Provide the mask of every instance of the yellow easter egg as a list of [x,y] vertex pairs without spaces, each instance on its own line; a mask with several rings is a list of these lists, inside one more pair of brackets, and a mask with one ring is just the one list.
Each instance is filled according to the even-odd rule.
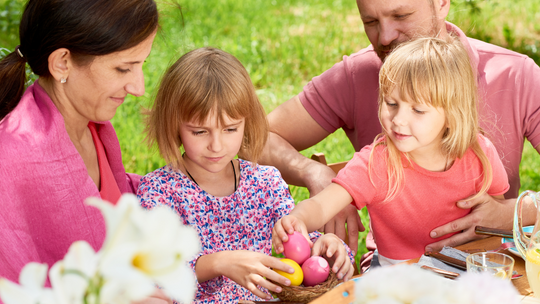
[[293,267],[294,271],[292,274],[278,270],[274,270],[274,271],[290,280],[292,286],[298,286],[302,284],[303,280],[303,273],[302,269],[299,265],[299,264],[294,261],[293,260],[284,258],[285,259],[281,259],[281,261]]

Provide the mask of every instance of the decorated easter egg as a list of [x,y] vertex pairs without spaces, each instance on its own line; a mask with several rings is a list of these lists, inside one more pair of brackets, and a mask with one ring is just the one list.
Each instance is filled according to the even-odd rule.
[[288,236],[288,241],[283,243],[284,250],[283,254],[284,254],[286,258],[291,259],[301,265],[308,259],[311,254],[311,249],[309,244],[305,237],[300,233],[295,231],[294,233]]
[[274,271],[290,280],[291,282],[291,286],[298,286],[302,284],[304,277],[302,269],[296,262],[290,259],[281,259],[281,261],[293,267],[294,271],[292,274],[275,269]]
[[314,286],[326,281],[329,275],[329,271],[330,271],[328,262],[323,258],[319,256],[312,256],[303,263],[302,268],[304,275],[304,280],[303,282],[304,286]]

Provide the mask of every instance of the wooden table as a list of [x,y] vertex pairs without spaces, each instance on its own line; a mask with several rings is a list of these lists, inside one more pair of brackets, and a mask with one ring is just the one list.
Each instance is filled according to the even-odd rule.
[[[354,281],[348,281],[333,289],[317,299],[308,304],[348,304],[353,302],[354,298]],[[506,250],[499,251],[513,256],[515,260],[514,270],[523,276],[520,278],[512,280],[512,282],[520,294],[524,296],[521,302],[522,303],[540,304],[540,299],[532,298],[533,294],[531,289],[529,286],[527,279],[524,260],[514,255]],[[484,239],[475,241],[456,247],[458,249],[465,251],[485,251],[497,249],[501,246],[501,237],[490,237]],[[239,303],[245,304],[256,303],[286,303],[288,302],[262,302],[240,301]],[[405,262],[411,264],[417,263],[419,259],[419,258]],[[302,303],[287,303],[289,304],[300,304]]]
[[[312,304],[345,304],[352,303],[354,298],[354,281],[349,281],[335,288],[319,298],[309,303]],[[502,250],[501,252],[511,255],[515,260],[514,270],[523,275],[523,277],[512,280],[512,282],[519,292],[524,296],[521,303],[540,303],[539,299],[532,298],[532,291],[529,286],[526,275],[524,260],[515,256],[507,250]],[[455,248],[462,250],[478,250],[482,251],[493,250],[499,248],[501,244],[501,237],[490,237],[488,238],[471,242],[457,247]],[[409,264],[415,264],[420,259],[414,259],[406,262]]]

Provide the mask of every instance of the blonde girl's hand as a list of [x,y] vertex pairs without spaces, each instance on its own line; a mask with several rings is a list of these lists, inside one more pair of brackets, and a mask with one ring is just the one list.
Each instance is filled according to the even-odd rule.
[[221,255],[220,262],[216,267],[219,267],[218,272],[234,281],[248,290],[258,297],[268,300],[273,298],[261,290],[260,286],[278,293],[282,291],[281,287],[269,281],[270,280],[274,281],[286,286],[290,285],[291,281],[272,270],[273,269],[280,270],[289,273],[293,273],[294,269],[290,266],[282,262],[277,258],[266,255],[262,253],[244,250],[236,250],[232,251],[223,251],[219,253]]
[[352,276],[354,272],[354,268],[349,258],[347,251],[343,242],[339,237],[331,233],[327,233],[318,238],[313,245],[312,256],[321,256],[327,259],[332,267],[331,271],[337,274],[338,279],[342,279],[345,281],[349,280]]
[[279,254],[284,251],[283,243],[288,241],[289,237],[287,235],[292,234],[296,231],[302,233],[307,240],[311,247],[313,245],[307,232],[306,225],[300,220],[296,217],[292,215],[287,215],[282,218],[275,223],[273,230],[272,237],[272,241],[275,252]]

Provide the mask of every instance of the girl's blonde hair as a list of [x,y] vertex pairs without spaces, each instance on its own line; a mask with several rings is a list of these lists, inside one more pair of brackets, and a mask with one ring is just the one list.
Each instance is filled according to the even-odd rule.
[[[379,78],[379,119],[382,123],[381,114],[385,97],[390,95],[394,89],[399,90],[400,95],[412,101],[444,109],[446,129],[441,142],[441,153],[451,159],[462,158],[469,148],[477,155],[481,162],[483,169],[483,182],[481,190],[475,197],[484,193],[489,189],[492,179],[492,172],[489,160],[479,144],[477,135],[481,132],[479,125],[478,112],[478,94],[475,74],[470,63],[468,53],[458,39],[450,36],[444,40],[439,38],[421,38],[404,43],[395,49],[386,59],[380,71]],[[379,140],[381,136],[388,134],[383,125],[383,133],[379,135],[375,141],[375,145],[385,145],[388,153],[387,163],[388,167],[388,191],[385,201],[391,200],[397,195],[402,184],[403,174],[403,165],[401,159],[403,154],[409,159],[407,154],[400,152],[388,137],[384,140]],[[371,164],[374,148],[370,156],[370,177],[371,181]]]
[[209,115],[217,115],[220,124],[223,125],[225,115],[233,119],[245,118],[245,125],[243,141],[239,153],[242,158],[254,162],[260,157],[268,136],[268,125],[265,112],[256,94],[255,89],[247,72],[238,59],[226,52],[215,48],[207,47],[193,50],[185,54],[168,69],[163,77],[152,108],[147,114],[147,140],[150,146],[156,144],[163,158],[177,169],[182,163],[180,128],[181,124],[188,122],[204,123]]

